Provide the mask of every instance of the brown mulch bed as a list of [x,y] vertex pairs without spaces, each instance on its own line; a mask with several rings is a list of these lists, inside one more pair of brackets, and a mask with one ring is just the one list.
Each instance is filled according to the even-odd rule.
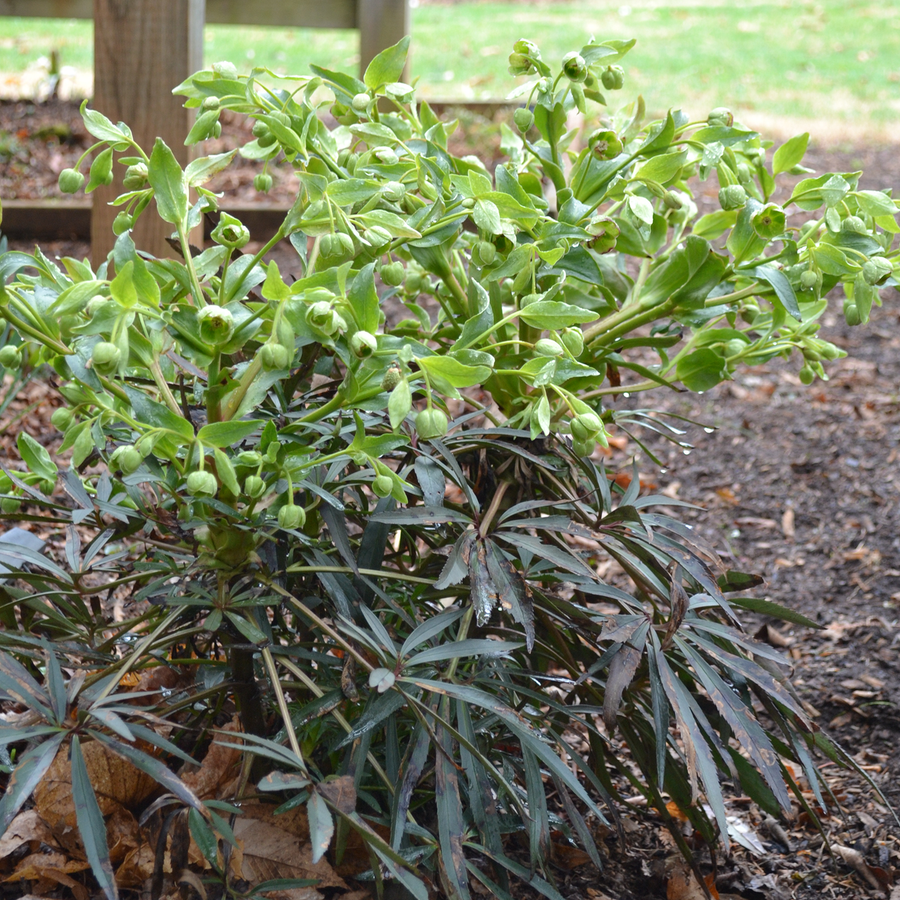
[[[822,624],[818,631],[748,617],[748,627],[782,650],[794,666],[793,683],[822,726],[845,746],[896,808],[900,808],[900,492],[900,319],[894,290],[883,291],[884,303],[867,327],[848,329],[837,311],[826,316],[822,335],[847,350],[849,357],[829,365],[830,381],[803,388],[796,376],[796,360],[745,371],[702,396],[673,393],[653,397],[649,404],[716,429],[685,426],[691,450],[643,434],[664,464],[664,472],[638,453],[645,482],[700,507],[682,515],[734,568],[762,573],[767,579],[764,595]],[[889,894],[867,882],[865,870],[829,855],[823,840],[802,816],[774,824],[738,797],[731,810],[760,842],[761,853],[738,849],[731,860],[720,860],[717,883],[722,897],[774,900],[821,897],[845,899]],[[0,102],[0,194],[4,199],[58,196],[55,177],[89,145],[74,103]],[[565,897],[598,900],[667,897],[671,900],[693,900],[694,893],[672,894],[672,848],[655,818],[638,807],[626,814],[627,849],[609,835],[600,836],[610,864],[601,876],[563,854],[559,861],[559,888]],[[861,852],[876,882],[879,870],[900,872],[897,822],[865,783],[823,763],[841,810],[835,806],[823,820],[829,841]],[[900,154],[897,147],[861,147],[839,152],[813,146],[805,162],[819,171],[865,171],[863,188],[900,187]],[[219,187],[236,200],[252,200],[256,164],[241,162]],[[247,132],[237,118],[226,120],[222,140],[206,151],[219,152]],[[292,172],[283,166],[268,200],[291,199]],[[48,255],[86,256],[89,245],[70,243],[45,246]],[[281,271],[290,270],[290,246],[277,249]],[[468,126],[478,140],[480,113],[469,113]],[[618,408],[641,406],[640,396],[617,401]],[[40,432],[47,412],[25,420]]]

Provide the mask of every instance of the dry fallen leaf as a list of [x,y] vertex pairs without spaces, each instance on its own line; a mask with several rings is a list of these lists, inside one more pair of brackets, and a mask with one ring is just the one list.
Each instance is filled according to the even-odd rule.
[[849,847],[835,844],[831,847],[835,854],[864,878],[870,886],[879,891],[885,890],[891,884],[891,877],[883,870],[868,866],[861,852]]
[[589,854],[583,850],[572,846],[568,844],[556,841],[551,841],[550,847],[551,851],[551,859],[554,864],[563,869],[570,871],[591,862],[591,858]]
[[[241,853],[236,855],[235,863],[241,877],[253,883],[265,880],[290,878],[318,880],[317,888],[348,888],[346,883],[324,858],[314,865],[305,810],[298,808],[277,816],[273,814],[274,807],[260,803],[245,803],[242,808],[244,812],[234,823],[234,832],[241,845]],[[291,900],[319,900],[323,895],[313,888],[303,888],[290,892]]]
[[[667,900],[708,900],[705,892],[693,873],[683,860],[677,860],[669,869],[666,891]],[[706,876],[704,880],[711,896],[714,900],[718,900],[719,895],[715,885],[715,876],[711,874]]]
[[[100,809],[104,816],[110,815],[119,804],[127,808],[137,808],[157,787],[155,781],[130,763],[115,755],[97,741],[81,745],[88,774],[96,795]],[[35,802],[38,812],[56,834],[67,831],[75,826],[75,809],[72,793],[71,764],[64,749],[57,756],[35,791]]]
[[[34,808],[20,813],[15,817],[0,840],[0,860],[4,860],[25,844],[56,846],[49,828]],[[32,846],[31,849],[36,851],[39,846]]]
[[242,754],[240,750],[226,746],[221,741],[235,743],[241,728],[236,715],[222,730],[234,733],[236,738],[223,736],[212,743],[198,770],[183,775],[182,780],[202,800],[222,798],[221,789],[235,778],[238,774]]

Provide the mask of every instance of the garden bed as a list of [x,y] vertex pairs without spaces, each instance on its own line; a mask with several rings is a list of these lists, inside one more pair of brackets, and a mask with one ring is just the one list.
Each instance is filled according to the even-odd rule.
[[[701,396],[672,394],[654,398],[652,404],[715,429],[688,426],[684,437],[697,451],[655,440],[651,445],[664,464],[664,471],[639,454],[642,479],[664,492],[703,507],[683,514],[734,568],[766,575],[766,596],[821,623],[820,632],[759,620],[748,626],[786,653],[795,667],[794,683],[801,698],[815,710],[816,721],[840,740],[896,806],[900,808],[900,717],[896,703],[900,690],[900,614],[900,482],[897,475],[900,452],[900,321],[893,290],[884,290],[884,305],[865,328],[851,329],[832,314],[821,335],[849,351],[848,358],[828,365],[832,380],[802,390],[792,368],[775,364],[749,371]],[[814,829],[800,818],[773,828],[757,810],[735,802],[731,811],[762,841],[761,855],[738,851],[734,864],[719,867],[721,896],[756,898],[878,895],[864,873],[830,859]],[[56,174],[84,152],[86,138],[75,104],[0,103],[0,195],[5,199],[56,198]],[[604,877],[561,852],[559,862],[563,895],[596,900],[667,896],[672,900],[694,900],[691,893],[674,894],[665,868],[671,850],[660,829],[643,827],[651,820],[639,808],[625,817],[630,853],[623,854],[611,835],[598,836],[609,856],[610,870]],[[896,823],[864,784],[835,771],[832,785],[845,811],[824,818],[830,840],[861,852],[870,865],[889,871],[900,862]],[[838,153],[812,148],[805,162],[819,171],[866,171],[861,187],[875,189],[900,183],[900,167],[895,148],[844,148]],[[218,188],[237,201],[249,202],[257,197],[251,185],[256,163],[239,165]],[[25,426],[44,441],[55,441],[45,408],[26,412]],[[282,168],[267,202],[292,200],[292,172]],[[86,256],[90,248],[84,241],[46,245],[48,255]],[[637,444],[625,440],[607,464],[626,473]],[[226,120],[218,152],[245,132],[241,121]],[[276,248],[282,273],[290,273],[291,247]],[[14,416],[42,398],[36,395],[10,407]],[[478,113],[471,113],[470,140],[477,140]],[[616,401],[619,407],[640,405],[640,395]]]

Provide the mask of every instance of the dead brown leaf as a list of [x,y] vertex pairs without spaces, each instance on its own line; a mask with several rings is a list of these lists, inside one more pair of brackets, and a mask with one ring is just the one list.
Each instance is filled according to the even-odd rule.
[[[222,788],[232,782],[238,774],[242,751],[224,745],[217,740],[211,745],[198,770],[194,772],[184,774],[181,779],[201,800],[222,798]],[[222,730],[239,735],[240,725],[237,715]],[[230,738],[225,738],[230,743],[234,741]]]
[[43,843],[52,847],[56,845],[49,828],[34,808],[20,813],[15,817],[0,840],[0,860],[4,860],[25,844],[30,844],[32,850],[37,850],[39,844]]
[[[308,823],[304,808],[298,808],[277,816],[273,812],[274,807],[260,803],[247,803],[243,805],[244,814],[235,821],[234,832],[241,845],[241,852],[235,857],[235,867],[239,876],[253,883],[278,878],[318,879],[318,888],[349,888],[325,858],[313,865]],[[291,893],[290,900],[319,900],[323,895],[313,888],[303,888]]]
[[551,841],[551,859],[554,864],[563,869],[570,871],[591,862],[591,858],[588,853],[580,849],[565,843],[555,841]]
[[[129,808],[136,808],[156,790],[157,786],[155,781],[130,763],[115,755],[97,741],[81,745],[88,774],[97,797],[99,807],[104,816],[109,816],[119,805]],[[66,751],[60,751],[35,791],[35,802],[38,812],[57,836],[75,828],[75,809],[72,792],[71,765]]]

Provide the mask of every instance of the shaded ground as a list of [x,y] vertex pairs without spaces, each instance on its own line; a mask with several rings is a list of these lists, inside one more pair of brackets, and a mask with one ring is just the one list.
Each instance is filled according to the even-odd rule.
[[[845,745],[896,807],[900,807],[900,653],[900,494],[900,312],[895,291],[887,290],[868,327],[850,330],[835,314],[825,320],[823,336],[849,351],[849,358],[830,364],[831,381],[803,388],[794,374],[799,365],[781,362],[747,372],[704,395],[674,394],[653,397],[651,404],[716,428],[689,427],[683,439],[695,445],[692,451],[656,440],[650,445],[666,466],[663,473],[645,458],[639,460],[643,476],[660,489],[703,507],[683,514],[734,567],[766,575],[765,597],[800,611],[823,626],[818,632],[761,620],[749,626],[785,652],[795,666],[794,683],[801,697],[816,711],[818,723]],[[758,812],[737,801],[732,810],[763,842],[760,856],[741,851],[718,870],[721,896],[752,898],[819,897],[852,898],[878,894],[863,870],[829,859],[820,837],[803,819],[766,825]],[[0,196],[54,196],[56,174],[85,148],[74,107],[38,108],[0,103]],[[567,898],[620,899],[650,897],[691,900],[700,894],[674,893],[666,867],[671,851],[659,829],[642,827],[648,820],[638,809],[626,817],[630,848],[626,858],[606,835],[611,867],[600,877],[570,859],[560,858],[560,889]],[[862,852],[869,865],[889,871],[900,864],[896,825],[866,785],[831,768],[834,792],[847,814],[825,817],[831,840]],[[865,171],[863,188],[900,187],[900,157],[895,146],[833,153],[814,147],[805,162],[819,171]],[[227,185],[245,200],[255,168],[247,166]],[[85,256],[90,249],[85,243],[45,247],[50,254]],[[289,185],[287,172],[271,201]],[[701,188],[701,195],[715,193],[711,183]],[[239,126],[226,124],[226,138]],[[637,397],[618,404],[639,405]]]

